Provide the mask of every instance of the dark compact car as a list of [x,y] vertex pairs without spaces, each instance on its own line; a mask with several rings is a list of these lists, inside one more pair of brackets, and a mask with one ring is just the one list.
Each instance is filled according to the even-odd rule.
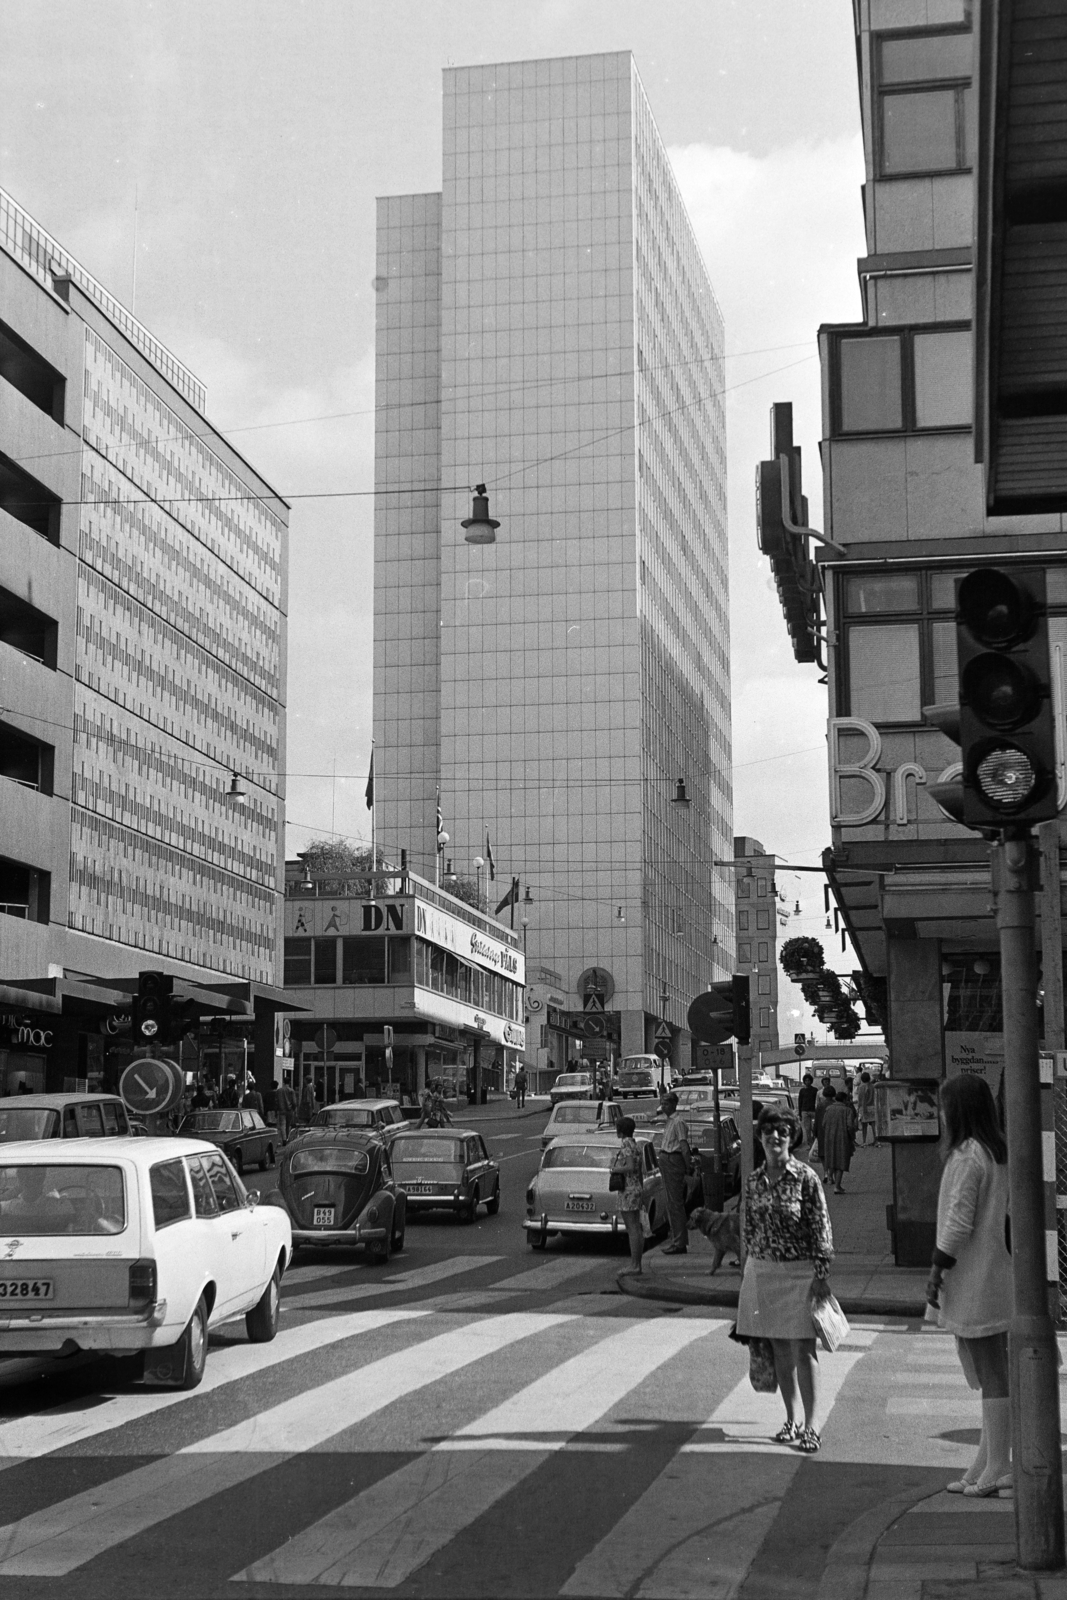
[[394,1179],[388,1144],[374,1132],[358,1128],[319,1126],[297,1135],[285,1146],[281,1160],[279,1190],[265,1199],[289,1212],[294,1246],[363,1246],[373,1261],[386,1262],[392,1252],[403,1249],[406,1217],[406,1197]]
[[488,1215],[496,1215],[500,1208],[500,1173],[498,1164],[490,1158],[482,1137],[474,1131],[449,1127],[444,1129],[425,1129],[398,1133],[391,1146],[391,1159],[397,1184],[405,1193],[408,1207],[424,1209],[439,1208],[451,1209],[465,1222],[474,1222],[478,1204],[484,1202]]
[[240,1174],[256,1163],[264,1170],[275,1163],[276,1130],[267,1126],[258,1112],[241,1109],[202,1109],[191,1112],[182,1122],[178,1130],[179,1136],[209,1141],[224,1151]]
[[80,1093],[20,1094],[0,1101],[0,1142],[62,1138],[128,1136],[132,1131],[124,1102],[114,1094]]

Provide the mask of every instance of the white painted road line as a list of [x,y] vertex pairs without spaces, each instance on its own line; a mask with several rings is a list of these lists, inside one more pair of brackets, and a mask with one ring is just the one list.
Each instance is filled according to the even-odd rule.
[[294,1310],[316,1309],[349,1301],[376,1297],[388,1293],[409,1291],[478,1269],[506,1258],[495,1255],[459,1255],[414,1270],[351,1286],[284,1296],[282,1302],[283,1309]]
[[380,1481],[238,1575],[242,1581],[394,1588],[415,1573],[428,1559],[623,1398],[666,1361],[709,1332],[708,1324],[656,1321],[633,1325],[592,1345],[470,1423],[412,1463]]
[[590,1272],[603,1266],[603,1262],[561,1257],[531,1269],[493,1283],[486,1287],[496,1291],[523,1292],[537,1292],[542,1289],[552,1289],[563,1282]]
[[314,1449],[378,1410],[520,1340],[568,1319],[543,1315],[510,1314],[467,1325],[381,1359],[305,1392],[219,1433],[207,1437],[177,1453],[50,1506],[0,1530],[0,1576],[62,1576],[151,1527],[245,1481],[297,1453]]
[[269,1345],[242,1344],[210,1351],[203,1383],[194,1391],[144,1389],[102,1400],[96,1393],[65,1405],[0,1424],[0,1470],[73,1445],[202,1396],[220,1388],[329,1345],[402,1320],[424,1315],[423,1310],[392,1307],[317,1320],[279,1333]]

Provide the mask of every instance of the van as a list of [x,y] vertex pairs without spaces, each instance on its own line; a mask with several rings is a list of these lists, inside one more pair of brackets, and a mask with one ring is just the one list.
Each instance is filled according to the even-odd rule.
[[119,1096],[97,1093],[16,1094],[0,1101],[0,1142],[49,1139],[128,1136],[132,1133],[125,1104]]
[[615,1099],[643,1096],[659,1096],[667,1093],[673,1087],[674,1079],[671,1063],[654,1054],[641,1054],[623,1057],[617,1070],[615,1081]]

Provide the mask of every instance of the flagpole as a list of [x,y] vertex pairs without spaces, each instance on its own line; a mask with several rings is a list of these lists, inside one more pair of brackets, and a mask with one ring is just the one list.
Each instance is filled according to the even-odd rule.
[[[373,875],[377,869],[376,836],[376,788],[373,780],[374,772],[374,755],[375,745],[372,739],[371,748],[371,771],[372,779],[370,788],[371,796],[371,871]],[[374,896],[374,887],[375,881],[372,877],[372,899]]]

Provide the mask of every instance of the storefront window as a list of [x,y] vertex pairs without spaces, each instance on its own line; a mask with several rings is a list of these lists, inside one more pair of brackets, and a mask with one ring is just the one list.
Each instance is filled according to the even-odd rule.
[[404,982],[411,979],[411,940],[406,938],[401,939],[391,938],[386,941],[390,983]]
[[337,983],[337,941],[335,937],[314,939],[314,981],[316,985],[332,985]]
[[342,939],[342,983],[346,985],[376,985],[386,983],[386,941],[384,937],[369,936]]
[[310,938],[287,938],[284,942],[284,983],[285,987],[310,985],[312,972],[312,942]]

